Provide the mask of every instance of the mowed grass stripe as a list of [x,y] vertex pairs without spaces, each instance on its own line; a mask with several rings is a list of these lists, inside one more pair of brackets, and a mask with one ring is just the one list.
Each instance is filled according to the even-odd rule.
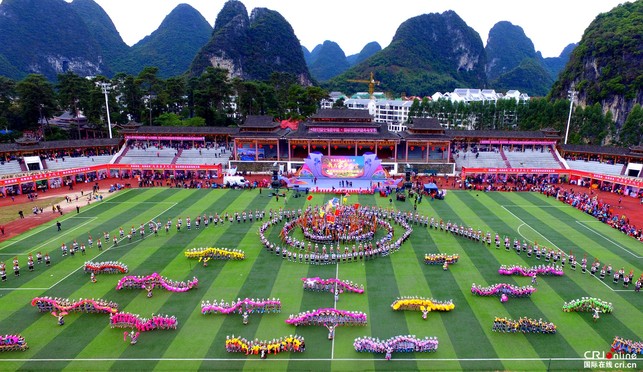
[[371,370],[374,368],[372,358],[378,359],[381,356],[367,353],[357,353],[354,348],[354,340],[358,337],[368,336],[372,334],[372,322],[370,321],[369,302],[368,293],[369,289],[366,285],[366,266],[371,265],[372,261],[362,261],[354,264],[340,264],[337,271],[339,280],[347,280],[351,281],[357,285],[363,285],[365,291],[363,294],[349,293],[341,294],[336,307],[353,311],[360,311],[366,313],[369,318],[368,324],[364,327],[346,327],[340,330],[341,334],[335,338],[334,351],[334,358],[361,359],[358,361],[333,361],[331,364],[331,370]]
[[[433,298],[437,300],[447,300],[452,298],[452,292],[438,296],[431,291],[430,283],[442,283],[444,289],[444,282],[452,279],[445,277],[441,266],[428,266],[424,264],[424,254],[430,250],[435,252],[436,246],[430,239],[425,226],[419,225],[412,225],[413,233],[410,238],[396,254],[390,256],[395,272],[395,278],[402,297],[418,297]],[[458,358],[454,345],[450,340],[450,336],[447,330],[447,324],[454,321],[454,311],[460,310],[456,303],[456,309],[450,312],[430,312],[426,320],[423,320],[420,311],[404,311],[407,324],[411,333],[420,338],[429,337],[437,337],[439,344],[437,352],[428,354],[420,353],[415,354],[419,368],[425,368],[430,365],[430,369],[443,370],[461,368],[460,363],[456,361],[435,361],[436,358],[447,359],[453,359]],[[425,280],[426,275],[437,274],[434,281]],[[392,357],[399,358],[406,357],[406,354],[397,354]],[[391,303],[396,299],[391,299]]]
[[[258,226],[234,222],[231,228],[231,232],[222,236],[219,242],[232,248],[236,246],[246,252],[246,259],[238,268],[227,265],[221,273],[216,284],[220,286],[220,292],[214,299],[223,300],[229,303],[238,298],[265,298],[270,295],[275,275],[282,261],[272,261],[265,258],[267,254],[262,248],[257,233]],[[252,339],[255,332],[263,316],[278,316],[278,314],[252,315],[249,324],[245,326],[242,325],[242,318],[240,314],[218,315],[209,314],[203,317],[223,319],[209,319],[219,325],[208,346],[207,357],[228,358],[238,358],[240,361],[204,361],[200,364],[199,369],[236,370],[242,368],[246,355],[228,354],[225,351],[225,337],[233,334]],[[274,206],[275,200],[257,192],[255,202],[260,203],[259,208],[266,210]],[[246,204],[235,203],[234,208],[239,211],[246,208]],[[274,230],[271,234],[275,233],[274,240],[278,235],[278,231]]]
[[[608,262],[617,267],[626,267],[628,272],[630,268],[639,274],[643,269],[643,259],[637,258],[633,256],[600,235],[592,234],[585,228],[579,225],[575,219],[571,218],[559,208],[542,208],[537,211],[548,216],[562,223],[556,225],[555,229],[569,237],[573,236],[573,240],[581,247],[587,247],[588,253],[594,253],[595,247],[600,251],[600,255],[594,254],[595,256],[600,258],[602,262]],[[628,242],[629,252],[642,254],[643,244],[630,238]],[[541,200],[536,194],[529,193],[519,196],[523,199],[531,203],[539,203]],[[555,228],[549,222],[551,218],[546,218],[542,221],[551,228]],[[622,236],[623,234],[614,230],[608,235],[613,235]],[[585,218],[591,217],[588,214]],[[616,214],[620,211],[615,210]]]
[[[603,317],[599,325],[593,325],[590,314],[580,314],[587,323],[597,328],[610,327],[605,329],[619,329],[626,334],[636,337],[625,324],[630,322],[633,317],[642,316],[640,309],[643,303],[639,296],[632,292],[614,292],[605,286],[612,286],[611,281],[606,277],[605,284],[601,283],[597,283],[598,279],[588,274],[582,275],[579,267],[576,271],[568,270],[567,276],[570,280],[566,285],[556,289],[560,293],[565,293],[565,295],[560,295],[567,301],[577,298],[586,297],[597,297],[610,302],[614,303],[616,308],[620,308],[621,311],[616,311],[612,314]],[[521,209],[513,213],[525,221],[534,224],[538,230],[548,230],[545,226],[537,225],[543,222],[527,210]],[[572,242],[566,237],[552,229],[549,234],[558,238],[558,240],[552,240],[559,247],[572,245]],[[608,333],[600,332],[606,342],[610,342],[614,338]],[[589,258],[588,262],[593,262]],[[573,293],[568,293],[571,289]],[[643,331],[643,327],[639,328]],[[619,286],[613,286],[619,288]]]
[[[395,312],[391,310],[390,304],[401,295],[397,283],[394,281],[395,273],[390,255],[389,257],[378,257],[365,265],[366,269],[366,284],[369,305],[368,318],[368,322],[371,323],[371,336],[383,339],[387,339],[393,336],[413,334],[409,330],[404,312]],[[395,363],[395,369],[402,370],[415,370],[419,368],[417,363],[412,360],[400,361]],[[382,363],[375,363],[375,371],[388,370],[387,366]],[[368,197],[360,195],[359,199],[360,203],[366,205],[369,201]],[[401,234],[401,227],[397,225],[394,226],[396,233],[393,239]],[[411,353],[404,356],[411,359],[416,357]]]
[[[437,245],[439,252],[451,254],[457,253],[461,256],[458,263],[450,266],[448,272],[443,272],[441,267],[437,267],[433,270],[425,271],[425,277],[437,298],[453,298],[456,308],[445,317],[445,326],[459,358],[490,358],[497,357],[504,358],[515,357],[515,347],[524,348],[527,357],[538,357],[525,340],[511,340],[499,339],[500,343],[492,342],[494,334],[491,330],[491,324],[493,317],[505,311],[498,301],[481,301],[470,294],[471,282],[480,283],[486,280],[481,272],[483,268],[477,261],[477,255],[486,254],[482,245],[465,238],[456,237],[449,233],[439,230],[429,230],[428,242]],[[514,365],[510,361],[460,361],[462,369],[504,369]],[[461,220],[459,216],[445,204],[434,204],[440,213],[435,219],[454,222]],[[452,285],[444,283],[454,283],[460,289],[454,293]],[[417,258],[423,261],[423,256]],[[449,200],[453,201],[454,197]]]
[[[133,205],[119,204],[121,201],[125,201],[142,194],[138,191],[126,192],[128,193],[116,195],[105,200],[115,201],[114,204],[104,204],[104,202],[93,202],[91,206],[80,209],[81,213],[77,214],[76,211],[65,211],[65,214],[61,216],[54,221],[49,222],[36,229],[37,233],[33,234],[28,234],[25,240],[22,235],[15,238],[15,241],[3,242],[0,253],[8,252],[12,253],[19,247],[26,247],[25,253],[29,253],[29,251],[35,249],[45,251],[50,250],[54,253],[60,252],[60,241],[68,242],[68,246],[72,242],[74,238],[80,238],[79,242],[86,240],[85,231],[91,231],[92,226],[104,226],[106,221],[97,221],[96,216],[102,214],[107,211],[111,214],[115,214],[112,209],[122,209],[122,214]],[[151,190],[146,193],[148,200],[157,200],[160,190]],[[61,222],[62,231],[57,231],[56,220]],[[54,243],[52,247],[50,243]]]
[[[226,234],[227,229],[222,226],[210,226],[206,229],[203,224],[198,230],[195,223],[196,217],[214,209],[227,208],[232,204],[238,204],[243,197],[241,194],[233,195],[237,198],[231,197],[232,195],[210,190],[199,190],[204,196],[211,195],[226,195],[225,199],[221,197],[212,204],[208,205],[206,198],[203,203],[193,205],[190,209],[184,210],[182,216],[185,220],[189,215],[192,219],[192,229],[188,232],[185,225],[181,232],[189,235],[198,234],[194,241],[184,242],[179,246],[176,260],[166,267],[166,271],[186,272],[186,267],[188,273],[184,279],[188,279],[197,273],[200,280],[199,288],[210,288],[217,277],[219,271],[215,271],[215,275],[207,275],[208,271],[203,269],[194,261],[186,259],[183,254],[186,249],[203,246],[208,236],[215,236],[222,233]],[[173,342],[179,338],[179,333],[185,327],[190,315],[200,314],[200,303],[205,293],[197,289],[184,294],[177,294],[171,297],[167,305],[162,310],[176,316],[179,320],[179,332],[172,332],[171,339],[168,335],[167,341],[157,350],[157,354],[167,353],[170,349]],[[194,354],[198,349],[199,343],[191,344],[192,354],[181,354],[182,357]],[[145,364],[145,368],[152,368],[157,362],[149,362]],[[213,266],[223,264],[220,262],[213,261],[209,263]],[[246,198],[251,199],[248,194],[244,194]],[[207,244],[204,246],[213,246],[213,244]],[[234,225],[228,224],[231,229]],[[205,348],[202,349],[205,354]]]
[[[195,260],[189,260],[182,254],[185,250],[197,247],[215,246],[220,247],[220,245],[212,244],[212,238],[227,233],[228,229],[221,226],[209,226],[205,228],[203,223],[198,230],[195,223],[196,216],[206,214],[214,209],[226,208],[241,201],[242,195],[236,195],[236,198],[220,196],[225,194],[208,190],[199,190],[205,197],[209,195],[218,196],[213,202],[211,197],[182,212],[183,219],[190,215],[193,221],[191,231],[185,231],[188,235],[197,234],[194,239],[182,245],[177,253],[176,259],[165,268],[164,272],[170,273],[175,272],[178,277],[184,276],[184,280],[190,279],[193,275],[199,277],[199,288],[183,294],[171,294],[162,308],[162,312],[176,316],[179,321],[179,327],[177,331],[164,333],[164,342],[155,344],[156,355],[168,355],[168,357],[203,357],[208,349],[204,346],[209,344],[212,336],[207,333],[203,332],[203,323],[199,324],[200,318],[200,304],[220,273],[215,267],[227,265],[229,262],[211,261],[208,268],[204,267]],[[144,364],[145,369],[159,368],[156,361],[151,361]],[[198,368],[197,362],[192,362],[188,368]],[[188,343],[178,341],[188,337],[192,342]],[[132,357],[141,357],[140,353],[132,354]],[[230,264],[236,264],[236,260]],[[117,368],[116,364],[111,368]]]
[[[54,339],[42,351],[35,354],[33,358],[46,358],[63,357],[74,358],[101,330],[109,324],[107,315],[78,314],[67,319],[66,324],[56,335]],[[59,284],[55,289],[59,293],[65,293],[64,297],[69,293],[69,298],[79,298],[82,291],[88,291],[87,287],[82,289],[87,280],[83,273],[79,272]],[[171,255],[154,255],[154,248],[150,248],[151,253],[148,249],[143,265],[147,268],[147,273],[154,271],[159,271],[175,256]],[[109,293],[103,296],[92,290],[94,296],[111,299],[119,303],[121,310],[127,311],[127,306],[132,298],[121,293],[121,296],[116,295],[113,285]],[[193,193],[186,193],[181,203],[191,205],[199,198]],[[74,342],[71,346],[63,340],[70,338],[78,338],[81,334],[85,341]],[[168,246],[177,237],[172,237],[167,242],[156,249],[160,249],[164,246]],[[98,317],[103,317],[105,323],[89,320]],[[110,278],[115,286],[117,278]],[[38,322],[28,328],[38,327]],[[84,278],[80,281],[76,280],[79,276]],[[27,368],[33,368],[31,362]],[[148,241],[154,238],[149,237]]]
[[[569,321],[567,314],[560,311],[560,305],[564,300],[552,288],[549,284],[556,285],[562,285],[569,279],[556,277],[548,278],[543,278],[539,277],[539,283],[537,291],[532,299],[544,315],[543,319],[553,322],[559,326],[559,335],[565,338],[572,336],[568,339],[573,340],[576,336],[579,330],[590,332],[594,332],[581,320],[571,326],[560,328],[561,325]],[[494,255],[500,264],[511,265],[517,264],[521,265],[530,266],[545,263],[534,258],[528,259],[525,254],[518,255],[512,250],[509,252],[505,251],[504,245],[499,249],[495,248],[495,243],[492,243],[491,248],[484,248],[490,255]],[[516,335],[502,335],[500,334],[494,337],[494,343],[501,341],[513,342]],[[478,226],[485,231],[495,231],[496,228],[503,229],[501,228],[510,229],[508,225],[502,226],[490,226],[486,225]],[[507,316],[515,320],[515,316],[502,309],[502,311],[490,314],[494,316]],[[471,203],[472,207],[479,208],[478,196],[474,202],[467,200],[466,203]],[[513,365],[512,368],[520,369],[524,368],[524,364],[520,364],[512,361]],[[525,285],[530,284],[530,280],[526,278],[520,278],[520,282]],[[533,318],[539,314],[533,315],[523,311],[520,316],[528,316]],[[483,195],[481,202],[485,206],[494,204],[485,200]],[[552,336],[542,335],[530,335],[527,337],[546,337],[545,341]],[[574,343],[574,349],[580,353],[583,348]],[[501,278],[507,278],[508,277],[498,275],[498,282],[507,282]],[[519,311],[523,310],[519,303],[514,302],[513,305],[518,305]],[[521,350],[525,350],[525,347],[516,347]],[[468,195],[463,195],[463,199],[467,199]],[[497,268],[488,268],[488,269],[497,270]],[[507,350],[512,350],[511,345]],[[497,218],[489,218],[493,221]],[[497,221],[503,221],[499,217]],[[497,211],[502,211],[495,208],[493,209]],[[482,212],[488,212],[483,209]]]
[[[95,342],[90,343],[78,356],[80,358],[90,358],[105,352],[105,348],[111,353],[105,357],[119,357],[124,350],[128,347],[125,343],[121,342],[119,337],[115,337],[113,330],[107,328],[98,335]],[[183,320],[167,303],[175,299],[183,303],[187,296],[192,295],[191,292],[172,295],[158,290],[156,290],[153,300],[157,302],[156,309],[157,311],[162,305],[164,312],[179,316],[179,325],[181,330],[184,326]],[[178,275],[187,276],[183,273],[174,273],[166,267],[163,272],[163,274],[174,280],[183,279]],[[213,201],[213,205],[221,205],[220,197],[224,194],[213,194],[211,198]],[[194,234],[184,235],[183,238],[189,236],[195,240],[201,239],[206,232],[199,234]],[[166,233],[162,231],[158,238],[151,238],[147,242],[157,242],[156,239],[167,239]],[[106,347],[105,342],[105,338],[109,338],[116,341],[116,345],[109,345],[112,347]],[[72,370],[76,370],[83,367],[74,362],[67,367]],[[175,256],[174,263],[185,260],[181,254]],[[150,339],[154,336],[144,334],[141,338],[141,342],[146,342],[145,338]],[[135,295],[139,300],[143,294],[140,293]],[[201,281],[200,285],[208,285],[203,283],[203,278],[199,275]],[[136,250],[144,254],[144,248]],[[160,297],[165,297],[162,302],[157,300]],[[184,268],[183,261],[178,266]],[[151,309],[146,309],[146,311],[140,313],[144,314]],[[149,301],[149,299],[144,298],[143,301]],[[148,364],[144,366],[148,369]],[[228,199],[225,203],[229,203]],[[129,307],[132,307],[132,302]],[[182,213],[184,211],[177,211]]]
[[[512,319],[517,319],[524,316],[534,319],[540,318],[560,324],[551,317],[555,315],[559,319],[559,303],[564,300],[554,292],[553,288],[548,286],[542,278],[536,293],[532,295],[531,299],[510,299],[504,306],[508,312],[502,316],[508,316]],[[527,259],[525,253],[518,255],[512,250],[508,253],[504,248],[496,249],[495,242],[486,254],[487,257],[492,258],[485,266],[489,270],[484,270],[488,284],[502,282],[521,285],[530,285],[531,278],[501,276],[496,272],[501,264],[517,264],[523,258]],[[552,353],[548,349],[555,344],[555,352],[552,356],[561,357],[573,354],[575,350],[564,337],[546,335],[530,334],[525,337],[540,356]],[[458,207],[459,211],[468,208],[474,209],[485,215],[494,213],[484,201],[484,194],[482,198],[468,194],[462,194],[462,202],[468,206]],[[492,228],[497,228],[503,231],[510,231],[513,227],[499,222]],[[547,278],[552,280],[552,285],[561,284],[565,278]],[[498,334],[499,337],[513,337],[518,335],[508,335]],[[528,266],[535,265],[532,261]],[[465,218],[465,224],[470,223]],[[591,329],[585,330],[592,333]],[[503,221],[500,217],[497,221]],[[580,328],[575,328],[576,332]]]
[[[579,287],[569,275],[563,277],[541,278],[539,287],[540,295],[537,291],[531,299],[541,307],[544,311],[556,316],[557,319],[561,319],[559,314],[552,309],[560,309],[563,303],[569,295],[567,291],[573,291],[582,295],[572,298],[586,297],[590,295]],[[601,335],[603,339],[612,337],[595,331],[595,328],[589,320],[591,316],[584,319],[586,324],[584,326],[579,322],[575,322],[573,332],[566,331],[560,333],[565,336],[565,339],[570,338],[576,346],[576,353],[582,353],[586,347],[597,347],[597,343],[600,344]],[[545,265],[544,258],[539,261],[533,257],[528,259],[524,253],[519,256],[527,265],[532,266],[541,263]],[[556,357],[571,354],[563,349],[559,344],[553,351],[547,351],[548,354]],[[476,200],[467,200],[471,205],[482,210],[486,207]],[[551,339],[545,346],[551,347],[555,343],[560,342],[562,338],[557,337]],[[513,252],[505,252],[503,247],[500,251],[514,256],[519,257]],[[529,283],[529,278],[520,278],[525,284]],[[512,229],[508,226],[500,227],[506,231]],[[578,336],[580,328],[583,337]],[[565,314],[569,316],[574,316],[579,314]],[[529,317],[534,317],[531,312],[529,312]],[[504,212],[500,208],[497,213]],[[544,284],[550,286],[547,289]],[[550,321],[554,320],[542,317]],[[557,326],[561,327],[560,321]],[[512,314],[513,318],[517,315]],[[571,347],[570,344],[565,347]]]
[[[291,361],[288,364],[288,370],[302,370],[302,363],[296,361],[296,359],[321,358],[331,358],[331,349],[332,343],[328,338],[328,331],[325,327],[313,326],[287,326],[295,333],[304,336],[306,343],[306,352],[301,354],[294,354],[290,356]],[[291,314],[296,315],[301,312],[309,311],[313,311],[320,308],[332,308],[334,304],[334,299],[333,294],[325,292],[319,292],[303,291],[303,284],[301,284],[301,278],[291,278],[295,284],[296,290],[302,292],[299,309],[296,311],[284,313],[284,320]],[[334,278],[336,271],[336,265],[330,265],[302,264],[307,266],[306,277]],[[331,367],[331,361],[316,361],[306,363],[307,368],[313,369],[317,371],[328,371]],[[341,336],[347,327],[336,327],[335,334],[336,338]],[[323,244],[319,244],[319,252],[321,252]],[[338,309],[345,309],[338,303]]]
[[[102,253],[98,252],[97,248],[87,249],[88,253],[87,256],[70,257],[62,258],[59,251],[52,252],[52,265],[45,268],[44,263],[36,266],[35,272],[30,273],[26,271],[24,277],[29,277],[36,274],[30,281],[20,287],[32,288],[36,285],[40,286],[34,288],[47,288],[64,278],[83,264],[84,260],[88,260],[100,254],[100,260],[109,260],[118,255],[122,254],[121,250],[112,257],[112,251],[105,249]],[[55,296],[68,296],[70,292],[63,292],[64,287],[57,286],[51,290],[39,291],[11,291],[6,294],[2,302],[8,302],[0,312],[0,328],[6,324],[10,325],[14,329],[22,329],[27,327],[32,322],[22,318],[22,313],[26,311],[34,311],[29,304],[33,297],[44,295]]]

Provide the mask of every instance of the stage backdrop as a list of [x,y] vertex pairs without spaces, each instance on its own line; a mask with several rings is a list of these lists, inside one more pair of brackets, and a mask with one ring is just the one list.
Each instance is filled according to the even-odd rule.
[[387,179],[388,175],[381,165],[381,162],[374,153],[367,153],[362,156],[325,156],[318,152],[309,153],[309,157],[305,159],[304,165],[299,172],[299,178],[322,178],[361,179]]

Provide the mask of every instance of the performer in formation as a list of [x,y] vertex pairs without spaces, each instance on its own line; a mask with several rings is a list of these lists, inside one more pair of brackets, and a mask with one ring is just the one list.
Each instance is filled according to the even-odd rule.
[[222,300],[220,302],[214,301],[203,301],[201,305],[201,310],[202,314],[230,314],[234,313],[247,315],[255,313],[259,314],[272,313],[281,313],[281,301],[275,298],[271,299],[251,299],[247,298],[243,299],[238,298],[237,300],[229,303]]
[[10,334],[6,334],[4,335],[0,335],[0,352],[9,351],[24,351],[28,349],[28,346],[23,336],[18,335]]
[[317,277],[313,278],[302,278],[304,290],[318,292],[328,292],[336,294],[347,292],[360,293],[358,294],[364,293],[363,285],[360,284],[359,286],[351,281],[332,278],[326,279]]
[[130,343],[131,345],[135,345],[137,342],[140,335],[140,332],[135,332],[137,331],[133,330],[128,333],[129,332],[124,332],[124,340],[126,343],[128,338],[130,339]]
[[421,297],[401,297],[392,303],[391,308],[395,311],[404,311],[402,310],[418,311],[422,311],[422,317],[425,321],[428,317],[428,312],[435,311],[447,312],[452,310],[456,307],[451,300],[445,301],[440,301],[433,299]]
[[121,312],[121,313],[110,314],[110,326],[113,328],[131,328],[139,332],[143,332],[155,330],[161,330],[176,329],[178,325],[177,317],[164,315],[153,315],[151,319],[144,318],[134,314]]
[[477,286],[474,282],[472,285],[471,292],[476,295],[481,296],[504,296],[505,299],[509,297],[520,298],[530,297],[532,293],[536,291],[535,287],[529,286],[524,286],[520,287],[505,283],[501,283],[493,285],[487,287]]
[[544,321],[540,319],[537,320],[523,317],[516,321],[502,317],[496,317],[493,324],[492,331],[497,332],[510,333],[514,333],[518,332],[523,333],[531,333],[556,334],[556,327],[553,323]]
[[53,313],[57,311],[67,313],[71,312],[112,314],[118,312],[118,304],[114,302],[101,299],[88,299],[72,300],[65,298],[53,298],[44,296],[46,297],[37,297],[32,300],[31,305],[36,306],[39,312]]
[[191,281],[183,282],[179,282],[170,280],[156,273],[146,276],[125,276],[119,281],[116,288],[117,290],[126,289],[145,289],[150,293],[153,288],[159,287],[172,292],[185,292],[198,286],[198,280],[195,276]]
[[[365,261],[381,256],[386,256],[398,250],[410,235],[414,224],[429,224],[427,219],[416,214],[373,207],[361,207],[357,204],[356,206],[338,206],[328,210],[323,206],[310,206],[305,210],[269,212],[270,219],[259,228],[260,238],[268,252],[293,262],[320,265]],[[265,233],[269,228],[283,224],[280,234],[282,240],[279,244],[266,239]],[[306,241],[300,240],[290,234],[296,227],[307,233]],[[394,239],[394,224],[399,225],[404,231],[398,238]],[[384,230],[381,238],[374,242],[375,231],[380,228]],[[348,228],[336,221],[342,221],[349,224]]]
[[369,337],[363,337],[355,339],[354,343],[354,347],[357,352],[380,353],[385,354],[385,360],[390,360],[393,352],[402,352],[406,353],[413,352],[436,352],[439,344],[437,337],[424,337],[423,339],[410,335],[400,335],[384,340],[380,340],[379,338]]
[[286,337],[282,337],[278,339],[266,340],[250,340],[232,335],[233,336],[226,336],[226,351],[230,353],[243,353],[246,355],[259,355],[263,359],[272,354],[276,355],[282,352],[305,352],[305,341],[302,336],[292,335]]
[[516,265],[502,265],[498,271],[499,274],[504,275],[518,275],[528,277],[533,277],[536,275],[541,275],[560,276],[565,275],[561,266],[557,266],[553,265],[542,265],[527,267]]
[[639,356],[643,356],[643,341],[635,341],[627,339],[622,338],[616,335],[612,343],[611,348],[614,352],[624,354],[634,354]]
[[442,265],[446,264],[449,265],[457,263],[459,259],[459,254],[447,254],[441,253],[439,254],[425,254],[425,258],[424,260],[425,264],[438,265]]

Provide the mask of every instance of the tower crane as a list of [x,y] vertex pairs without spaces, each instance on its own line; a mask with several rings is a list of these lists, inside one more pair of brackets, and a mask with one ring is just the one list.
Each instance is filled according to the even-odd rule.
[[369,87],[369,99],[373,99],[374,90],[374,86],[378,84],[379,87],[380,81],[376,80],[374,80],[374,74],[372,71],[370,74],[370,80],[360,79],[349,79],[346,81],[350,82],[363,83],[367,83]]

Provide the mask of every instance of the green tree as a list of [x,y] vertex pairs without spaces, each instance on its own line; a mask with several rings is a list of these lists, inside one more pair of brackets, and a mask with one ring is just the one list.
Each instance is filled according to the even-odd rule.
[[35,74],[31,74],[16,84],[16,91],[18,95],[18,116],[13,128],[22,131],[38,128],[40,117],[46,118],[51,117],[56,107],[54,90],[52,85],[43,75]]
[[14,98],[16,94],[16,82],[6,77],[0,76],[0,127],[3,129],[9,127],[9,123],[11,119],[12,113],[11,109],[13,106]]
[[228,116],[230,109],[230,98],[232,94],[232,86],[228,81],[228,71],[224,69],[208,67],[205,71],[199,78],[193,93],[194,97],[194,105],[196,115],[204,118],[207,126],[223,126],[229,123]]
[[640,104],[634,105],[620,131],[619,142],[620,145],[626,147],[630,146],[641,145],[643,141],[643,110]]

